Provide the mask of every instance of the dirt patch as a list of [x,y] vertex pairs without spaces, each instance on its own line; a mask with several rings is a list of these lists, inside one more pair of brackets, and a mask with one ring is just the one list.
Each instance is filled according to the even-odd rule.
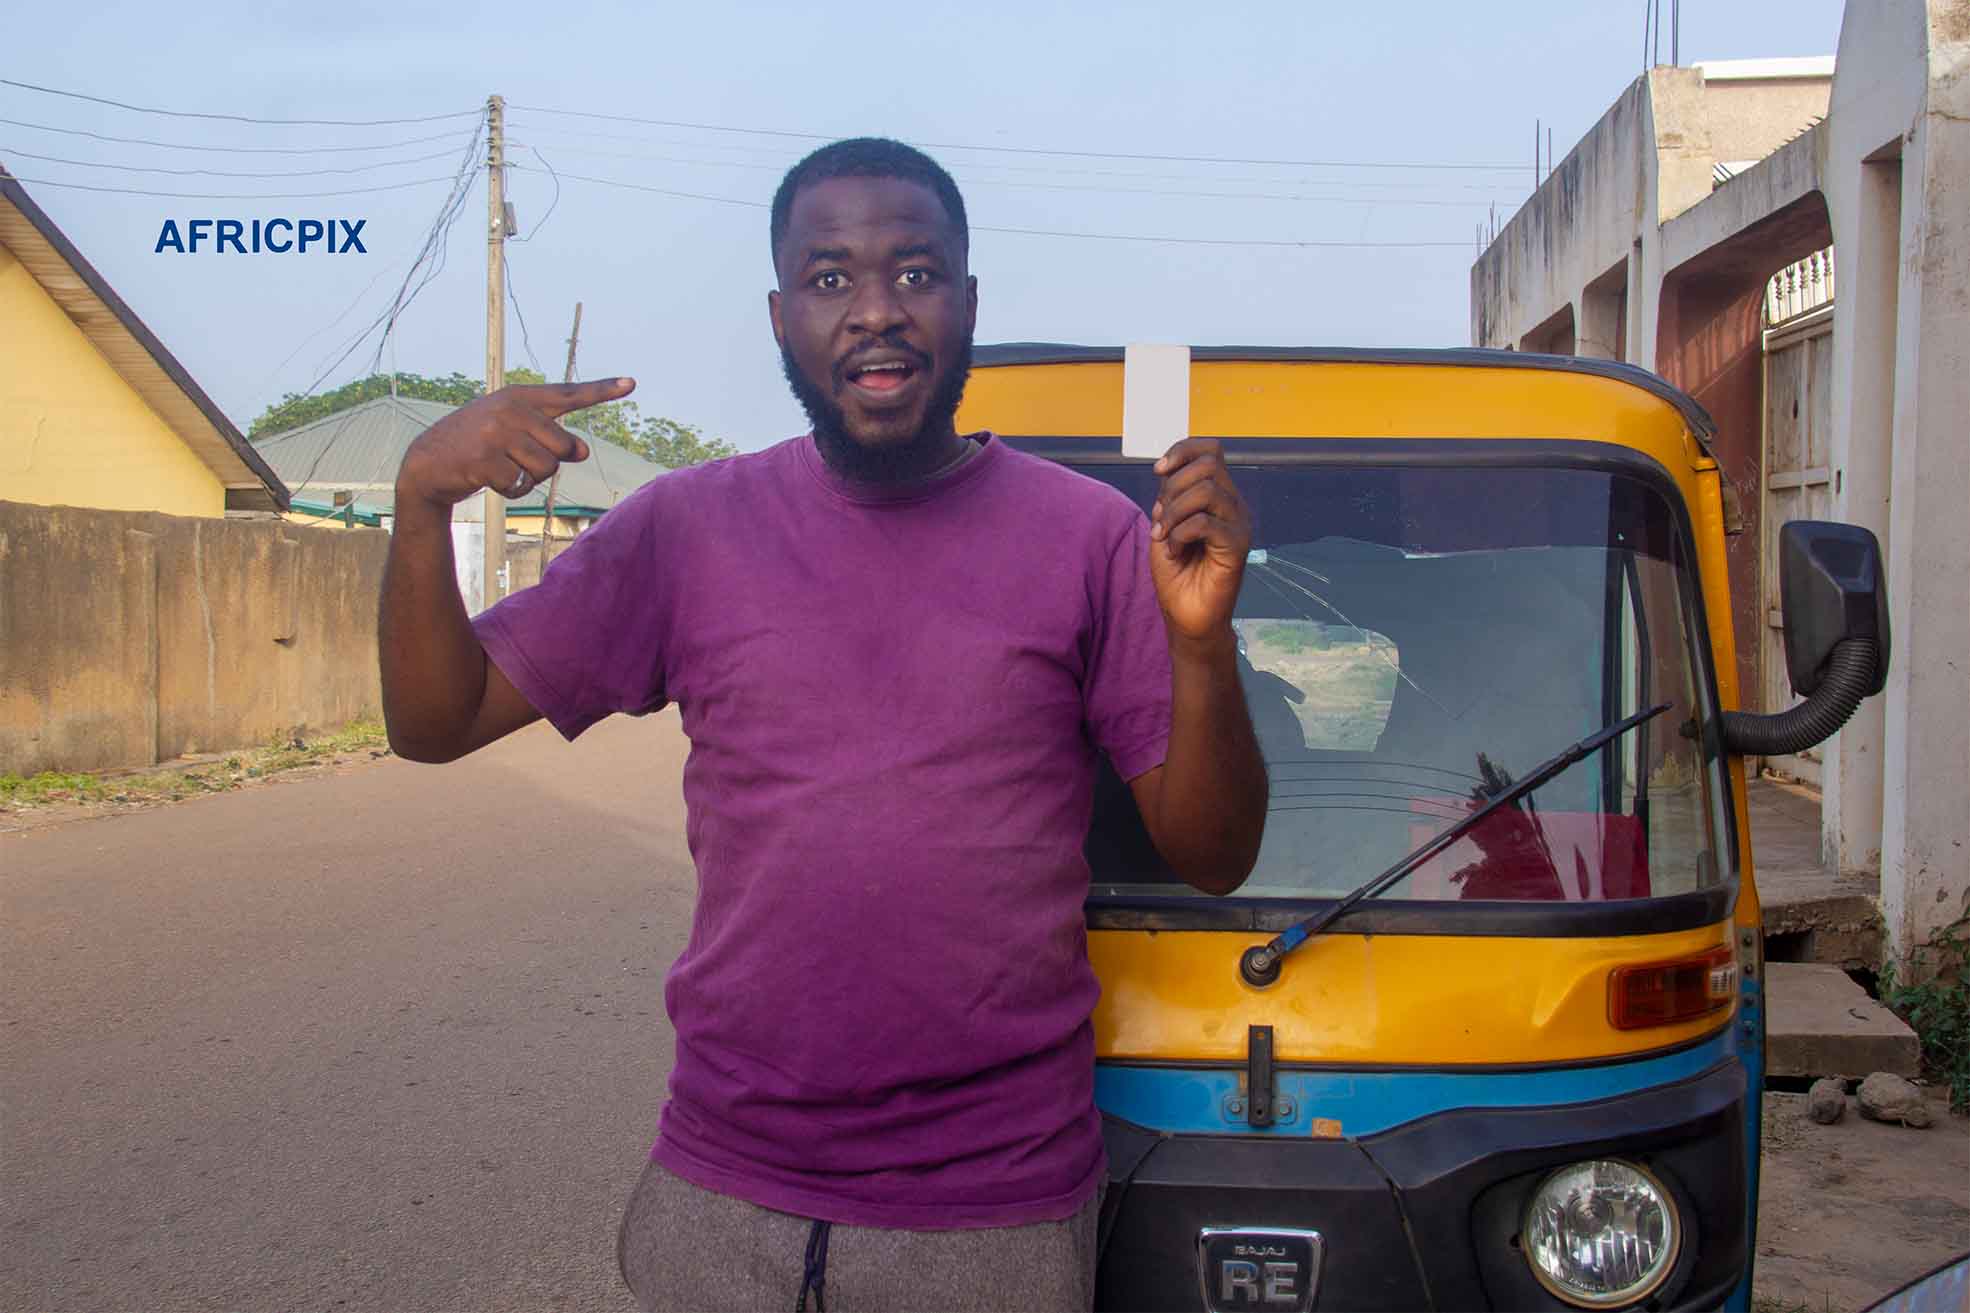
[[1970,1119],[1949,1114],[1944,1091],[1929,1090],[1934,1126],[1919,1131],[1861,1120],[1850,1096],[1847,1115],[1836,1125],[1820,1126],[1807,1118],[1804,1094],[1768,1093],[1764,1096],[1764,1144],[1753,1308],[1759,1313],[1838,1313],[1862,1308],[1940,1263],[1970,1249]]
[[349,773],[391,757],[380,731],[371,736],[366,730],[308,744],[261,748],[195,762],[181,762],[138,772],[63,777],[76,782],[73,788],[43,788],[29,801],[17,795],[0,800],[0,837],[189,803],[198,799],[243,789]]

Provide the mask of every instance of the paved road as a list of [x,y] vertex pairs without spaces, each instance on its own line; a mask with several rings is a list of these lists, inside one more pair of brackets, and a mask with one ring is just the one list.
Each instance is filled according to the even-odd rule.
[[386,759],[347,771],[0,839],[0,1308],[28,1310],[305,1309],[334,1310],[627,1309],[613,1259],[614,1225],[651,1139],[672,1047],[661,1003],[662,974],[685,941],[693,892],[678,792],[683,743],[673,714],[604,723],[572,747],[539,725],[465,762],[437,769]]
[[[613,1267],[614,1225],[652,1137],[672,1043],[661,1005],[661,976],[684,942],[693,890],[677,786],[684,746],[672,714],[602,724],[571,748],[541,725],[456,766],[429,769],[392,760],[132,814],[0,838],[0,1310],[627,1310]],[[1891,1256],[1883,1271],[1907,1276],[1960,1245],[1962,1122],[1921,1133],[1871,1126],[1797,1129],[1797,1114],[1769,1119],[1759,1286],[1789,1308],[1820,1276],[1828,1252]],[[1878,1293],[1894,1283],[1870,1268],[1849,1283]],[[1844,1194],[1835,1131],[1858,1168]]]

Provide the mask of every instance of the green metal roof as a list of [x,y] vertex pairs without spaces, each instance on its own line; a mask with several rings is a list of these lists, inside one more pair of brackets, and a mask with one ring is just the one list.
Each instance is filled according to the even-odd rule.
[[[296,503],[331,504],[335,493],[349,491],[361,514],[392,514],[396,474],[409,445],[430,426],[457,408],[442,403],[399,397],[379,397],[313,422],[254,441],[254,448],[290,488]],[[587,440],[592,453],[587,461],[563,465],[554,504],[556,516],[596,517],[667,468],[573,428]],[[508,502],[508,514],[539,516],[543,511],[547,490],[543,486]]]

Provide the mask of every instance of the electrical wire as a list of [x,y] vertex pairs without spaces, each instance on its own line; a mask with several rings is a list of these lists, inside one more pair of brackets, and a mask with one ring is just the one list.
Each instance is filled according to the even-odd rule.
[[[1144,182],[1163,181],[1227,184],[1342,186],[1360,188],[1471,190],[1492,193],[1513,189],[1502,183],[1462,183],[1439,179],[1427,181],[1397,181],[1377,178],[1239,177],[1195,173],[1146,173],[1136,170],[1116,170],[978,161],[971,161],[966,168],[1063,176],[1113,178]],[[710,167],[789,168],[802,157],[783,148],[656,137],[640,134],[597,132],[509,118],[508,129],[526,136],[544,132],[558,136],[683,147],[700,150],[735,151],[774,156],[778,164],[758,165],[742,161],[677,159]],[[664,159],[669,157],[635,157]]]
[[512,276],[513,263],[510,257],[503,262],[504,281],[508,300],[512,307],[522,332],[523,346],[534,372],[547,378],[531,345],[530,336],[524,314],[521,308]]
[[274,119],[232,114],[185,111],[136,105],[107,98],[8,79],[0,77],[0,84],[34,92],[96,103],[135,112],[182,118],[228,121],[271,126],[329,126],[362,127],[423,123],[480,116],[483,112],[479,109],[425,116],[366,120],[304,119]]
[[239,200],[314,199],[366,194],[403,189],[447,181],[445,177],[434,177],[376,186],[330,191],[291,193],[238,193],[226,194],[177,192],[113,187],[28,177],[9,173],[16,181],[38,185],[100,193],[178,199]]
[[[570,173],[559,173],[556,177],[595,183],[678,198],[755,208],[770,208],[767,202],[747,200],[657,187]],[[525,172],[534,172],[531,166],[509,162],[508,168]]]
[[240,146],[178,143],[126,137],[5,118],[0,118],[0,124],[117,143],[178,150],[226,153],[317,154],[359,152],[392,149],[443,140],[457,140],[462,134],[459,130],[379,144],[296,147]]
[[286,368],[311,342],[339,324],[366,299],[379,280],[392,270],[389,264],[380,264],[376,272],[358,293],[338,315],[309,334],[261,381],[260,389],[263,393],[271,389],[275,381]]
[[[1047,183],[965,176],[955,179],[965,187],[1002,187],[1049,191],[1065,191],[1120,195],[1366,205],[1398,205],[1422,207],[1484,207],[1491,202],[1482,198],[1458,199],[1373,197],[1207,191],[1106,186],[1093,184]],[[574,147],[556,147],[576,154],[607,158],[781,172],[780,166],[742,161],[709,161],[627,152],[599,151]],[[526,147],[538,156],[538,150],[530,145]],[[1331,185],[1350,185],[1343,181]]]
[[[530,144],[523,146],[542,164],[553,179],[554,185],[553,195],[546,210],[531,232],[523,236],[515,236],[509,240],[518,243],[531,241],[544,227],[559,203],[562,189],[559,175],[537,149]],[[515,144],[509,140],[509,145]]]
[[[1408,249],[1450,247],[1462,249],[1462,241],[1387,242],[1312,240],[1260,240],[1189,238],[1157,235],[1079,232],[972,224],[969,231],[1003,234],[1094,240],[1127,241],[1180,245],[1267,248]],[[767,202],[687,192],[571,173],[560,173],[559,177],[661,195],[752,208],[770,208]],[[509,165],[513,168],[527,170],[529,166]]]
[[[1524,167],[1519,164],[1486,164],[1451,162],[1322,161],[1090,151],[1067,149],[981,145],[943,142],[911,142],[920,148],[1080,158],[1304,168],[1309,167],[1515,171]],[[824,141],[840,139],[830,134],[788,130],[747,128],[514,104],[508,108],[521,111],[673,128]]]
[[0,147],[0,157],[20,157],[76,167],[162,174],[174,176],[205,176],[229,178],[287,178],[360,173],[383,168],[426,162],[435,159],[452,157],[456,151],[448,150],[397,160],[381,161],[344,168],[313,169],[296,171],[250,172],[203,169],[181,169],[74,160]]
[[[449,192],[388,309],[382,312],[348,341],[336,357],[298,396],[310,396],[360,345],[379,326],[383,327],[368,373],[374,374],[379,368],[383,352],[399,319],[425,287],[443,271],[450,236],[469,196],[485,125],[481,122],[467,146]],[[293,491],[299,493],[311,483],[321,464],[339,441],[343,430],[338,428],[315,456],[306,475]],[[419,268],[425,269],[420,279]]]

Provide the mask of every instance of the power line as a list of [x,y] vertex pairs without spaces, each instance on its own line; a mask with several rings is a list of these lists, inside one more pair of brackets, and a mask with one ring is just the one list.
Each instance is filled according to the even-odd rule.
[[1148,235],[1079,232],[973,225],[971,230],[1001,234],[1182,245],[1264,248],[1351,249],[1389,249],[1462,248],[1461,241],[1382,242],[1378,241],[1207,239]]
[[554,192],[549,204],[532,231],[524,236],[514,236],[508,240],[515,243],[531,241],[539,233],[558,206],[562,190],[559,176],[548,161],[541,155],[537,148],[526,144],[525,149],[529,150],[553,178]]
[[174,176],[204,176],[234,178],[283,178],[351,174],[451,157],[454,152],[449,150],[398,160],[381,161],[348,167],[289,171],[260,172],[199,169],[181,169],[74,160],[0,147],[0,155],[31,159],[76,167],[163,174]]
[[448,180],[442,176],[368,187],[330,191],[295,193],[253,193],[233,194],[189,193],[113,187],[28,177],[9,173],[16,181],[46,186],[91,192],[177,199],[251,200],[326,198],[365,194],[409,188]]
[[[374,374],[380,365],[383,351],[402,313],[443,269],[450,235],[469,195],[484,124],[473,133],[452,181],[452,188],[437,214],[418,253],[402,280],[390,306],[348,341],[339,355],[299,395],[308,396],[359,347],[362,341],[380,325],[384,328],[368,372]],[[317,453],[304,479],[294,490],[298,492],[306,488],[345,430],[339,427]],[[411,283],[422,266],[426,270],[413,289]]]
[[[1308,240],[1262,240],[1190,238],[1152,235],[1079,232],[981,225],[973,224],[970,231],[1093,240],[1128,241],[1180,245],[1280,248],[1399,249],[1449,247],[1462,248],[1461,241],[1383,242]],[[559,177],[672,197],[754,208],[770,208],[765,202],[687,192],[564,172]],[[531,171],[528,166],[510,165],[509,167]]]
[[320,327],[301,341],[293,351],[274,367],[273,371],[264,377],[261,386],[262,390],[271,389],[275,381],[296,356],[317,338],[337,325],[361,304],[380,279],[391,270],[388,264],[379,264],[376,272],[360,291],[336,317]]
[[315,146],[303,147],[240,146],[180,143],[126,137],[5,118],[0,118],[0,124],[124,144],[179,150],[224,153],[262,153],[302,155],[386,150],[444,140],[456,140],[461,134],[458,130],[392,142],[367,145]]
[[[1357,188],[1413,189],[1428,188],[1477,191],[1495,194],[1501,190],[1517,190],[1504,183],[1461,183],[1447,180],[1401,181],[1377,178],[1242,177],[1193,172],[1179,173],[1146,173],[1136,170],[1118,170],[977,161],[970,161],[966,168],[1059,176],[1111,178],[1143,182],[1166,181],[1222,184],[1343,186]],[[749,153],[775,157],[777,164],[763,165],[737,160],[702,160],[680,157],[638,156],[634,158],[665,159],[709,167],[770,168],[784,171],[801,157],[782,148],[658,137],[641,134],[599,132],[528,121],[509,120],[509,125],[522,135],[544,132],[558,136]]]
[[[1424,207],[1482,207],[1490,202],[1482,198],[1459,199],[1371,197],[1210,191],[1180,189],[1116,187],[1093,184],[1047,183],[965,176],[956,180],[966,187],[1001,187],[1049,191],[1069,191],[1119,195],[1369,205],[1402,205]],[[781,172],[779,166],[742,161],[708,161],[631,152],[599,151],[574,147],[556,147],[580,155],[690,165]],[[1326,185],[1349,186],[1354,184],[1339,180]]]
[[[554,175],[560,178],[584,181],[678,198],[755,208],[769,208],[768,202],[748,200],[662,188],[564,172]],[[536,171],[530,166],[519,164],[508,164],[509,168],[520,171],[532,172]]]
[[540,374],[544,380],[545,375],[531,345],[530,335],[511,275],[511,260],[509,255],[505,263],[504,278],[508,299],[513,308],[517,320],[521,328],[524,348],[535,373]]
[[135,112],[182,118],[229,121],[271,126],[330,126],[363,127],[436,122],[450,119],[477,117],[479,110],[473,110],[424,116],[366,120],[305,119],[273,119],[231,114],[185,111],[137,105],[97,96],[0,78],[0,84],[26,90],[105,105]]
[[[920,148],[1082,158],[1303,168],[1311,167],[1517,171],[1522,165],[1437,162],[1349,161],[1320,161],[1088,151],[1065,149],[982,145],[940,142],[911,142]],[[840,139],[834,135],[790,130],[749,128],[559,109],[516,104],[511,107],[521,111],[673,128],[824,141]]]

